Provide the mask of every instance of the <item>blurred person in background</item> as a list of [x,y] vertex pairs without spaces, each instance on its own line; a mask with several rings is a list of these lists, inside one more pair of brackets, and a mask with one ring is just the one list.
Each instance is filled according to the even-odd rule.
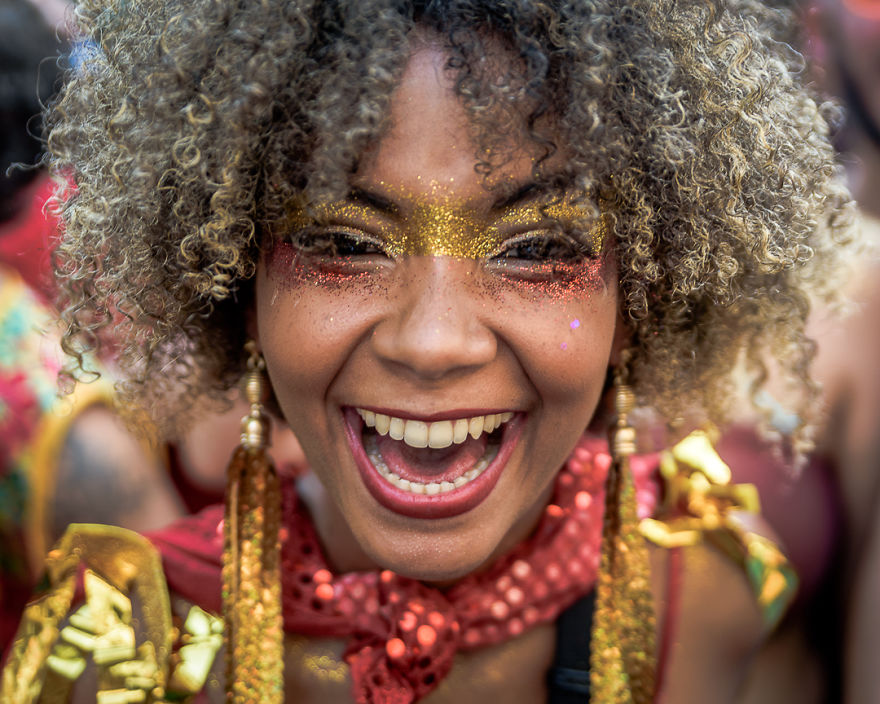
[[50,252],[56,233],[56,220],[47,207],[55,186],[44,170],[36,166],[42,150],[40,112],[56,90],[66,47],[35,6],[25,0],[0,0],[0,163],[0,654],[14,633],[21,610],[32,589],[45,552],[71,521],[120,523],[143,530],[159,527],[184,512],[155,453],[123,426],[113,409],[113,389],[109,381],[79,387],[71,399],[59,400],[56,389],[61,352],[52,330]]
[[816,79],[827,92],[842,102],[845,114],[836,139],[847,169],[850,186],[861,210],[861,234],[870,254],[859,261],[848,292],[854,304],[854,313],[843,320],[818,315],[813,330],[819,345],[815,367],[829,403],[829,422],[824,440],[839,465],[842,489],[847,508],[848,566],[844,594],[849,609],[843,626],[846,640],[843,665],[847,702],[880,702],[880,673],[876,664],[880,647],[880,517],[877,510],[880,500],[880,347],[880,181],[880,3],[876,0],[812,0],[805,4],[805,45]]
[[[799,522],[796,544],[814,545],[816,554],[826,554],[831,564],[814,593],[795,608],[759,658],[743,698],[743,704],[826,702],[880,702],[880,678],[875,660],[880,649],[880,612],[876,606],[880,587],[880,524],[876,515],[880,493],[880,434],[876,433],[880,409],[880,217],[880,3],[876,0],[767,0],[772,7],[798,11],[801,24],[780,23],[778,37],[803,53],[806,73],[830,101],[824,106],[850,187],[858,203],[861,256],[851,262],[851,274],[844,294],[850,305],[844,313],[815,305],[808,332],[818,347],[810,370],[823,389],[824,422],[810,463],[797,478],[781,475],[776,487],[760,487],[768,517],[774,514],[772,501],[778,504],[777,515],[793,527]],[[826,500],[820,505],[795,500],[809,483],[821,487]],[[781,406],[776,409],[783,427],[789,414]],[[820,531],[815,526],[830,518],[831,531]],[[770,475],[760,463],[753,468],[757,475]]]
[[6,267],[17,271],[28,285],[46,298],[50,298],[49,275],[49,252],[56,225],[53,217],[44,214],[44,208],[54,189],[52,182],[45,170],[36,166],[42,150],[40,139],[40,112],[47,101],[51,98],[60,79],[61,68],[60,57],[66,48],[33,5],[25,0],[1,0],[0,5],[0,76],[0,122],[3,126],[0,136],[0,260]]

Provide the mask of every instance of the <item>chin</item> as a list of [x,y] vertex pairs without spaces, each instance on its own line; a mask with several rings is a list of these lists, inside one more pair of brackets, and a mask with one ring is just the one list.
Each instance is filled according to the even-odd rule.
[[531,526],[531,513],[521,522],[516,513],[510,514],[510,501],[491,501],[478,509],[453,518],[425,521],[414,521],[379,508],[374,514],[362,516],[363,521],[360,526],[352,525],[354,536],[374,565],[408,578],[430,583],[444,584],[457,581],[489,566],[526,536],[521,534],[522,530]]
[[392,571],[401,576],[427,583],[443,585],[456,582],[479,570],[487,562],[488,557],[481,559],[469,559],[464,561],[454,554],[441,554],[436,551],[424,551],[417,554],[408,554],[374,555],[375,562],[384,568]]

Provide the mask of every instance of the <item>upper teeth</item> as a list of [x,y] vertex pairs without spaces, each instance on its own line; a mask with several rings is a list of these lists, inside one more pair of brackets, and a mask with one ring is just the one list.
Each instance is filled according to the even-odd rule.
[[513,417],[512,411],[460,419],[429,422],[402,419],[358,408],[357,411],[364,421],[367,427],[373,427],[381,435],[390,435],[393,439],[400,440],[414,448],[431,448],[440,449],[464,442],[469,435],[475,439],[479,438],[482,433],[489,433]]

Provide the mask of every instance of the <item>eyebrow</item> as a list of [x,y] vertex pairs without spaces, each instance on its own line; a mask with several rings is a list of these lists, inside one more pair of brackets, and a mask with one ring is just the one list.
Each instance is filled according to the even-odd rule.
[[379,194],[362,188],[355,187],[350,190],[347,200],[353,203],[367,207],[385,215],[396,217],[400,217],[401,213],[400,207],[391,200]]
[[570,178],[559,175],[550,175],[546,182],[540,182],[530,181],[519,186],[511,189],[496,200],[492,207],[493,212],[513,209],[520,206],[528,206],[548,195],[557,194],[563,197],[570,195],[573,191],[573,184]]
[[545,191],[536,182],[529,182],[518,187],[511,192],[500,197],[493,204],[491,210],[495,212],[509,209],[539,197]]

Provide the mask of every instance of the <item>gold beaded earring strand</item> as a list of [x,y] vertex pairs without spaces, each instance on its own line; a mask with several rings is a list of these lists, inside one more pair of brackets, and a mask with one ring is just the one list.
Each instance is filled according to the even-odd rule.
[[224,529],[223,610],[226,627],[226,698],[228,702],[274,704],[283,701],[283,625],[281,609],[280,568],[280,525],[281,513],[279,480],[268,452],[270,423],[262,404],[265,391],[265,363],[254,342],[250,340],[245,347],[249,355],[245,380],[245,396],[250,406],[248,414],[242,418],[240,443],[229,464]]
[[596,585],[596,608],[591,639],[591,700],[603,704],[651,704],[655,693],[655,618],[650,587],[650,568],[646,543],[639,531],[635,491],[628,458],[636,452],[636,431],[629,423],[628,417],[635,404],[634,392],[624,381],[624,372],[619,368],[615,373],[615,397],[616,419],[610,434],[612,460],[606,482],[606,494],[600,567]]

